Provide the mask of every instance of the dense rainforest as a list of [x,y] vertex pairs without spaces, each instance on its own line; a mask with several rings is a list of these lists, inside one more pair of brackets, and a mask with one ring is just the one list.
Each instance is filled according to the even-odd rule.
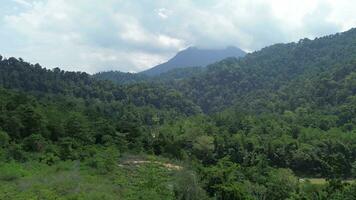
[[132,84],[145,82],[146,83],[159,83],[166,84],[171,82],[189,78],[192,77],[198,76],[203,72],[204,72],[206,68],[204,67],[188,67],[186,68],[181,68],[173,69],[155,76],[150,76],[143,74],[132,73],[128,73],[117,71],[112,71],[100,72],[93,75],[94,78],[98,80],[108,80],[120,85]]
[[51,70],[14,58],[0,58],[0,199],[215,199],[219,200],[242,199],[294,200],[325,199],[356,199],[356,86],[356,28],[346,32],[311,40],[303,39],[296,43],[277,44],[249,54],[239,59],[230,58],[203,68],[179,69],[154,77],[116,72],[108,72],[91,75],[80,72],[67,72],[56,68]]

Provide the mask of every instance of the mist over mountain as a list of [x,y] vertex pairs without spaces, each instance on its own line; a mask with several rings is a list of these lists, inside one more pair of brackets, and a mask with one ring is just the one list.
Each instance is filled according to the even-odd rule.
[[190,47],[177,53],[175,56],[166,62],[158,65],[152,68],[140,73],[143,74],[153,76],[169,71],[173,69],[189,67],[196,67],[200,66],[204,67],[208,65],[229,57],[234,57],[238,58],[246,55],[246,52],[236,47],[230,46],[224,49],[202,49],[195,47]]

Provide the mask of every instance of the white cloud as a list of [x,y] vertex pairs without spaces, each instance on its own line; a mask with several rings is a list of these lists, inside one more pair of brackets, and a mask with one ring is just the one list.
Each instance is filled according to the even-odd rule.
[[155,9],[155,10],[157,14],[160,18],[165,19],[169,17],[172,13],[172,11],[168,9],[164,8],[157,8],[159,9]]
[[29,7],[33,6],[32,5],[29,1],[23,0],[14,0],[12,1],[22,6]]
[[121,33],[119,33],[121,38],[124,40],[133,41],[131,42],[143,43],[141,42],[147,43],[150,39],[148,35],[150,34],[146,32],[142,28],[142,27],[136,24],[128,23],[127,23],[123,25],[124,27]]
[[[154,1],[93,0],[13,0],[1,5],[0,44],[0,53],[9,56],[21,57],[32,62],[38,62],[48,67],[54,67],[59,66],[69,70],[82,70],[90,72],[113,69],[128,71],[138,71],[164,61],[181,49],[191,45],[213,48],[234,45],[252,51],[274,43],[295,41],[306,36],[311,38],[346,30],[356,25],[356,3],[348,0],[292,0],[288,1],[282,0],[220,0],[192,1],[187,0],[167,1],[158,0]],[[24,9],[13,9],[17,6]]]
[[183,47],[184,47],[184,41],[180,40],[181,39],[171,37],[166,35],[159,34],[157,37],[158,43],[163,46],[168,47],[172,47],[180,49]]

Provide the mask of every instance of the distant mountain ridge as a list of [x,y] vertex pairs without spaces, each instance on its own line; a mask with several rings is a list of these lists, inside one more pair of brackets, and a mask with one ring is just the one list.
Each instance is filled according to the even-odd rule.
[[158,65],[152,68],[139,73],[143,74],[153,76],[169,71],[173,69],[189,67],[195,67],[200,66],[204,67],[208,65],[224,59],[230,57],[234,57],[238,58],[246,55],[246,52],[236,47],[230,46],[224,49],[200,49],[196,47],[190,47],[177,53],[175,56],[166,62]]
[[177,81],[183,79],[190,78],[198,75],[202,73],[207,68],[203,67],[188,67],[184,68],[176,68],[163,73],[159,74],[155,76],[151,76],[140,73],[132,73],[116,71],[110,71],[100,72],[92,75],[93,78],[100,80],[108,80],[120,85],[132,84],[146,82],[156,82],[154,83],[162,82]]

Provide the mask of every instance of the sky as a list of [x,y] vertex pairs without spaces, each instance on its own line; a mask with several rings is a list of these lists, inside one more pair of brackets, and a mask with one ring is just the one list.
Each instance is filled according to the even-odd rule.
[[3,0],[0,5],[0,54],[6,57],[20,57],[31,63],[40,63],[43,67],[50,68],[59,67],[65,70],[93,73],[101,71],[116,70],[127,72],[138,72],[154,66],[167,60],[181,50],[191,46],[196,46],[202,48],[223,48],[227,46],[235,46],[249,52],[255,51],[272,44],[297,41],[303,38],[313,38],[344,31],[356,26],[356,1],[345,0],[219,0],[49,0]]

